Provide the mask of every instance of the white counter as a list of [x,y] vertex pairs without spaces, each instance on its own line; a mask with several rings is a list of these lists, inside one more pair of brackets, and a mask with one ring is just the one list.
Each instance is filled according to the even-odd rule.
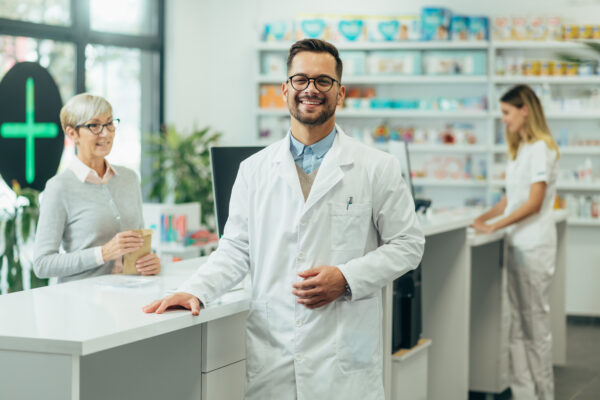
[[116,275],[108,275],[0,296],[0,349],[19,350],[77,355],[85,355],[232,315],[248,309],[248,297],[243,290],[228,293],[217,302],[209,305],[196,318],[188,312],[176,310],[160,315],[142,313],[141,306],[161,297],[169,290],[174,289],[201,264],[182,263],[167,264],[160,275],[151,277]]

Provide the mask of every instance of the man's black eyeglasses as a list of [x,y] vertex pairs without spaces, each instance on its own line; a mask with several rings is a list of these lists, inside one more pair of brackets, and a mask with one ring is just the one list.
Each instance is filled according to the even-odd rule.
[[107,123],[104,124],[94,123],[77,125],[74,127],[79,128],[84,127],[88,129],[92,134],[96,135],[100,135],[105,127],[109,132],[115,132],[121,120],[117,118]]
[[297,91],[301,91],[306,89],[309,85],[311,80],[313,81],[314,87],[320,92],[324,93],[329,91],[333,86],[334,82],[340,83],[339,81],[331,77],[326,75],[322,75],[315,78],[310,78],[303,74],[296,74],[287,78],[293,88]]

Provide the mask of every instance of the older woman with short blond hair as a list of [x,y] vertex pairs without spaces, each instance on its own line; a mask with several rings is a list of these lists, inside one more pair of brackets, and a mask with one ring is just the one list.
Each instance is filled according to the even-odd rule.
[[[138,250],[143,243],[142,237],[134,230],[143,228],[142,204],[139,180],[135,172],[127,168],[110,164],[106,159],[111,150],[119,121],[113,117],[112,106],[102,97],[84,93],[75,96],[63,106],[60,115],[63,131],[76,144],[77,154],[69,168],[48,181],[42,197],[39,222],[36,234],[34,271],[40,278],[57,277],[59,282],[69,281],[97,275],[122,272],[122,255]],[[161,267],[160,261],[154,253],[138,259],[136,266],[141,275],[159,274]]]

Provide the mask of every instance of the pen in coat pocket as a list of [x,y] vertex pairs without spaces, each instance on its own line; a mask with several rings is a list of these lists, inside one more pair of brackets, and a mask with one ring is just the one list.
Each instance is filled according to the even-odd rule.
[[352,203],[353,198],[351,195],[348,199],[347,205],[347,209],[348,211],[349,207]]

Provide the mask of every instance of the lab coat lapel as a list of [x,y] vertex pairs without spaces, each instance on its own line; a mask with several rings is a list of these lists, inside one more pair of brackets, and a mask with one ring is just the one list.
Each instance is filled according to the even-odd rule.
[[295,165],[295,163],[290,150],[290,134],[288,131],[288,135],[279,143],[279,148],[274,159],[274,164],[275,170],[279,175],[292,189],[295,194],[304,201],[297,171]]
[[337,134],[331,148],[326,154],[318,171],[314,182],[306,202],[304,206],[302,214],[306,213],[314,205],[334,187],[337,183],[341,181],[344,176],[344,170],[340,167],[354,163],[348,151],[346,142],[347,138],[344,132],[336,124]]

